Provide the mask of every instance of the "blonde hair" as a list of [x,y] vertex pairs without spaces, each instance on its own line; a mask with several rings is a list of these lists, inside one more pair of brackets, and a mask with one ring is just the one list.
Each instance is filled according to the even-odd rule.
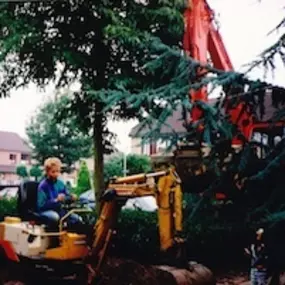
[[62,167],[62,164],[60,159],[56,157],[49,157],[51,158],[47,158],[44,163],[44,168],[45,172],[49,171],[52,167],[56,166],[60,168]]

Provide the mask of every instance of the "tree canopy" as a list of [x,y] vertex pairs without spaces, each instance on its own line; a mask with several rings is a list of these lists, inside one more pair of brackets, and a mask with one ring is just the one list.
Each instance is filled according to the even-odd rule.
[[184,0],[167,1],[108,1],[80,0],[76,1],[9,2],[1,3],[0,24],[0,45],[3,77],[1,79],[0,96],[7,96],[12,88],[24,86],[32,82],[41,87],[45,87],[50,81],[55,82],[57,86],[61,87],[76,81],[81,82],[81,91],[73,95],[62,113],[64,117],[69,117],[71,113],[76,115],[82,125],[93,134],[95,169],[95,190],[103,189],[103,154],[106,150],[106,142],[105,137],[109,133],[106,124],[107,116],[125,118],[136,116],[138,112],[153,104],[153,98],[149,99],[145,98],[144,102],[130,106],[126,100],[118,100],[122,93],[130,92],[135,93],[146,88],[152,88],[170,80],[169,73],[159,77],[144,68],[145,64],[156,57],[157,51],[156,44],[162,42],[168,46],[180,46],[183,32],[183,19],[182,12],[184,5]]
[[90,157],[91,153],[91,140],[88,134],[83,133],[80,128],[76,125],[74,117],[66,118],[59,123],[54,120],[59,108],[66,103],[67,98],[63,96],[58,101],[50,100],[43,104],[35,115],[31,119],[29,124],[26,130],[29,140],[33,147],[33,153],[38,162],[42,164],[46,158],[55,156],[61,159],[66,166],[66,170],[70,170],[71,166],[80,159],[86,157]]

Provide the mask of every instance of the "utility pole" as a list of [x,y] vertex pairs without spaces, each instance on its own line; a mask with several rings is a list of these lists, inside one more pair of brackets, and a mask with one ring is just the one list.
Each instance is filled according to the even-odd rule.
[[128,173],[127,168],[127,155],[124,151],[123,156],[123,175],[126,176],[127,176],[127,171]]

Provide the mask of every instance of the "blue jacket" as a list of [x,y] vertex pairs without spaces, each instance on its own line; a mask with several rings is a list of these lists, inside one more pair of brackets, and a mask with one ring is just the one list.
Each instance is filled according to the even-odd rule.
[[59,193],[60,194],[64,194],[67,196],[69,195],[68,191],[65,186],[63,182],[64,181],[59,180],[53,181],[47,178],[44,178],[40,183],[38,187],[37,204],[38,211],[40,212],[48,210],[52,210],[59,211],[60,209],[60,202],[55,201]]

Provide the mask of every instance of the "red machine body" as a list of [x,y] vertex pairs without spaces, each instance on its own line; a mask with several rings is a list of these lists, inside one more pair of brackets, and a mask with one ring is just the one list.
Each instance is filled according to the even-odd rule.
[[[188,6],[184,14],[185,28],[183,43],[185,52],[193,58],[203,64],[208,64],[209,55],[214,68],[222,70],[229,71],[233,70],[233,66],[224,44],[221,36],[214,24],[214,13],[205,0],[188,0]],[[249,139],[252,133],[253,127],[253,116],[244,102],[240,102],[233,108],[227,108],[227,112],[230,116],[233,123],[238,125],[239,129],[246,138]],[[207,86],[197,91],[190,90],[190,99],[192,102],[199,101],[208,102]],[[194,105],[191,114],[191,121],[196,122],[203,117],[203,111],[198,107]],[[233,145],[241,145],[241,141],[234,137]],[[200,70],[197,76],[201,77],[205,75],[205,70]],[[204,129],[201,125],[199,129]]]

